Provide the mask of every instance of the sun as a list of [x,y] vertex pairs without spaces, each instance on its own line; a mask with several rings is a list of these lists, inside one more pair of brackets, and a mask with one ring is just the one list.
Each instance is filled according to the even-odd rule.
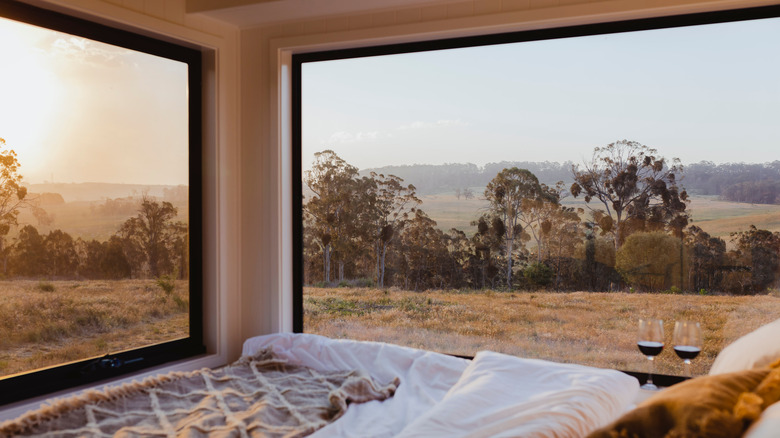
[[38,179],[44,176],[47,158],[47,147],[45,143],[49,129],[56,123],[56,116],[60,108],[62,92],[59,79],[49,62],[47,54],[36,45],[46,30],[0,18],[0,59],[8,60],[0,71],[0,138],[5,139],[6,144],[0,146],[6,149],[13,149],[17,154],[21,166],[20,173],[29,181],[30,177]]

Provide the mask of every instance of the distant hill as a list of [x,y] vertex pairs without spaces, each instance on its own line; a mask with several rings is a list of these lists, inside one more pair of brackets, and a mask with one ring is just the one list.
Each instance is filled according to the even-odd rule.
[[[404,179],[405,183],[414,185],[419,195],[429,195],[453,192],[457,189],[473,188],[479,196],[482,190],[502,169],[514,167],[530,170],[541,182],[551,186],[562,180],[567,188],[573,183],[571,170],[574,163],[569,161],[563,163],[553,162],[515,162],[506,161],[479,166],[471,163],[452,163],[437,165],[423,164],[392,166],[361,170],[360,175],[367,176],[371,171],[381,174],[392,174]],[[780,204],[780,161],[761,163],[727,163],[719,164],[704,161],[683,166],[682,185],[690,194],[703,195],[716,195],[727,201],[761,204]]]
[[373,171],[379,174],[391,174],[402,178],[407,183],[415,186],[419,194],[433,194],[451,192],[456,189],[473,188],[483,188],[501,171],[506,168],[516,167],[529,170],[543,183],[553,186],[559,181],[563,181],[568,187],[573,181],[571,171],[573,163],[569,161],[562,163],[545,161],[545,162],[505,162],[489,163],[482,167],[471,163],[462,164],[454,163],[435,165],[420,164],[396,166],[387,166],[379,168],[361,170],[360,174],[366,176]]
[[31,184],[27,185],[29,193],[55,193],[61,195],[65,202],[99,201],[109,199],[123,198],[133,196],[139,196],[145,193],[156,198],[162,198],[172,190],[181,188],[183,186],[165,185],[114,184],[108,183],[45,183],[41,184]]

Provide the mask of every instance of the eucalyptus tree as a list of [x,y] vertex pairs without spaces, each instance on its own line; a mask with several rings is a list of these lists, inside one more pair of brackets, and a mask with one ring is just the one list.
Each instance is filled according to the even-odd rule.
[[333,150],[326,150],[315,154],[315,160],[311,169],[306,171],[304,177],[304,182],[312,193],[311,197],[304,206],[305,213],[310,217],[316,242],[322,251],[323,261],[323,279],[326,283],[330,282],[331,264],[334,251],[342,251],[339,280],[343,280],[343,259],[351,238],[349,231],[353,227],[357,212],[354,203],[356,192],[356,182],[359,170],[342,159]]
[[592,159],[582,167],[572,165],[572,173],[575,181],[570,190],[574,198],[583,193],[585,202],[598,201],[604,207],[602,211],[610,218],[600,224],[604,230],[612,234],[616,251],[620,248],[627,236],[633,232],[656,229],[667,225],[681,235],[681,231],[688,223],[686,210],[687,192],[678,185],[678,176],[684,171],[679,159],[674,158],[670,164],[653,149],[634,141],[622,140],[610,144],[605,147],[595,147]]
[[518,215],[518,220],[524,230],[535,242],[537,246],[537,262],[542,262],[545,248],[545,239],[551,234],[554,220],[559,219],[564,219],[566,210],[561,211],[561,206],[559,202],[564,192],[563,182],[558,182],[554,188],[541,183],[539,191],[534,195],[521,199],[521,208]]
[[47,272],[47,257],[44,236],[40,235],[37,229],[31,225],[26,225],[21,228],[14,244],[9,249],[11,254],[10,261],[10,270],[16,275],[29,277],[45,275]]
[[748,230],[730,233],[731,240],[736,246],[733,254],[739,263],[750,267],[750,289],[755,292],[763,291],[776,284],[780,267],[780,232],[774,232],[763,229],[758,229],[755,225],[751,225]]
[[505,273],[505,279],[508,288],[512,289],[513,257],[516,242],[520,239],[523,232],[521,217],[523,213],[524,201],[527,205],[529,200],[540,200],[547,196],[537,178],[534,174],[527,170],[514,167],[509,169],[504,169],[495,176],[488,184],[484,192],[484,196],[489,203],[489,212],[503,224],[503,233],[504,255],[506,260]]
[[492,288],[499,273],[501,267],[500,256],[501,250],[504,246],[504,237],[506,233],[506,228],[502,219],[489,212],[480,216],[478,220],[472,221],[471,225],[477,227],[477,231],[469,241],[470,256],[465,264],[473,287],[486,288],[489,281]]
[[186,225],[180,222],[174,222],[179,210],[169,202],[158,202],[144,196],[138,210],[137,215],[126,220],[121,226],[118,235],[123,243],[126,257],[138,275],[147,270],[148,276],[155,277],[171,273],[176,267],[175,259],[178,255],[176,249],[177,244],[187,230]]
[[48,273],[55,277],[74,277],[77,271],[79,261],[74,239],[69,234],[58,229],[50,232],[44,237],[44,243],[47,257]]
[[96,240],[85,241],[80,238],[76,240],[76,247],[79,254],[80,264],[78,270],[79,276],[91,279],[116,279],[130,278],[132,274],[132,268],[130,262],[125,254],[124,242],[119,235],[112,235],[108,241],[101,242]]
[[18,225],[18,216],[20,208],[26,205],[27,188],[22,185],[22,176],[17,172],[20,165],[14,150],[5,150],[6,143],[4,139],[0,138],[0,256],[2,256],[2,273],[6,273],[7,263],[7,252],[5,246],[5,239],[12,227]]
[[421,209],[417,209],[404,228],[394,252],[397,254],[399,277],[403,278],[403,286],[405,290],[422,290],[430,288],[436,288],[441,289],[451,284],[451,257],[447,247],[448,237],[440,230],[436,228],[437,222],[432,219]]
[[715,290],[719,288],[723,274],[723,268],[726,263],[726,252],[727,248],[726,243],[723,239],[711,235],[697,226],[693,225],[688,228],[685,238],[685,244],[690,250],[690,268],[689,272],[692,289],[698,291],[703,290]]
[[371,172],[370,178],[363,178],[366,199],[363,203],[363,219],[370,227],[370,234],[374,247],[376,266],[376,274],[378,287],[384,287],[385,263],[388,248],[400,233],[404,226],[422,202],[416,195],[416,189],[414,185],[403,185],[404,180],[394,175],[387,175]]

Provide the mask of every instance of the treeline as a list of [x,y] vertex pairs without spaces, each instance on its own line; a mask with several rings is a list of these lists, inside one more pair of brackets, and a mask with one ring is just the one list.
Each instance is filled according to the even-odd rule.
[[58,229],[42,235],[32,224],[23,226],[12,244],[4,247],[0,255],[2,259],[2,272],[5,276],[30,278],[85,279],[155,278],[168,275],[183,279],[189,276],[187,225],[182,222],[174,222],[178,209],[167,201],[159,202],[144,197],[139,204],[135,201],[134,216],[126,220],[107,241],[75,239],[69,234]]
[[[738,202],[763,203],[778,203],[778,186],[780,182],[780,161],[776,160],[770,163],[755,164],[737,163],[716,164],[704,161],[686,166],[686,175],[685,184],[690,190],[703,195],[718,195],[727,200]],[[749,196],[746,192],[755,188],[755,193]]]
[[[436,228],[436,222],[424,213],[414,185],[408,185],[398,176],[375,173],[364,175],[329,150],[316,154],[314,165],[303,179],[312,194],[304,200],[304,255],[306,284],[394,286],[410,290],[464,288],[582,290],[669,290],[707,292],[751,293],[778,286],[780,234],[754,228],[729,236],[735,249],[727,250],[725,241],[688,224],[687,192],[679,186],[683,168],[676,159],[669,162],[646,146],[624,140],[596,150],[592,162],[569,169],[571,186],[561,181],[553,185],[543,183],[531,170],[514,167],[500,169],[486,185],[483,195],[490,207],[472,222],[478,232],[470,236],[455,228],[445,232]],[[559,201],[567,196],[584,197],[588,211],[563,206]]]
[[[393,174],[407,181],[414,181],[419,194],[431,194],[456,191],[476,187],[484,187],[502,169],[515,167],[529,170],[536,175],[540,182],[550,185],[560,181],[567,185],[573,183],[572,174],[573,162],[508,162],[489,163],[482,167],[472,164],[415,165],[389,166],[364,171],[360,174],[366,176],[372,173]],[[716,195],[727,201],[763,204],[780,204],[780,161],[758,164],[734,163],[716,164],[704,161],[685,166],[685,178],[682,182],[688,192],[703,195]]]

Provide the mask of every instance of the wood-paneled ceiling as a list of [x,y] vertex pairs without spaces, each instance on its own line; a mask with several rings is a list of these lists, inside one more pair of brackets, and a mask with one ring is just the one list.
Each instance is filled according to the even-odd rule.
[[311,18],[356,13],[367,13],[407,6],[415,6],[450,3],[454,0],[186,0],[186,8],[188,13],[199,13],[244,28]]

